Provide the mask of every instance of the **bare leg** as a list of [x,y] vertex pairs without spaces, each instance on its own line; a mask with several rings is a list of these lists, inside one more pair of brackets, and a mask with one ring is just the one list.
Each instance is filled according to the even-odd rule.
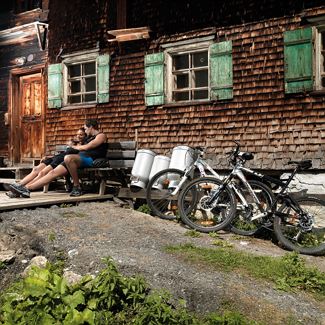
[[31,185],[41,178],[48,174],[49,172],[53,170],[53,167],[50,165],[46,166],[43,170],[42,169],[39,173],[32,181],[26,184],[27,185]]
[[29,184],[25,187],[30,190],[35,190],[41,188],[45,185],[56,179],[57,177],[64,176],[68,173],[67,169],[64,166],[60,165],[51,171],[49,173],[38,180],[34,182],[30,185]]
[[79,186],[79,180],[78,171],[77,171],[81,164],[80,156],[78,155],[68,155],[64,157],[64,160],[68,169],[69,172],[73,180],[73,185],[75,186]]
[[40,172],[45,168],[47,167],[44,163],[40,163],[38,166],[34,167],[32,171],[19,182],[19,184],[23,185],[23,186],[27,184],[37,177]]

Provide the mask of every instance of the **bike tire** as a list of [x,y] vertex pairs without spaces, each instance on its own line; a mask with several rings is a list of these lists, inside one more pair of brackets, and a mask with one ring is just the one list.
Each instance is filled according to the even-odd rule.
[[[278,240],[283,246],[289,250],[308,255],[325,255],[325,201],[315,197],[307,196],[296,199],[301,208],[311,216],[313,220],[313,225],[309,231],[303,231],[301,224],[303,216],[296,213],[292,208],[285,205],[285,204],[280,207],[279,212],[283,214],[275,214],[274,221],[274,231]],[[297,238],[292,238],[297,235]]]
[[171,178],[176,179],[180,179],[184,176],[185,172],[178,169],[169,168],[164,170],[160,171],[151,178],[148,184],[146,191],[146,197],[147,203],[153,215],[163,219],[170,220],[176,219],[178,215],[178,211],[177,202],[178,199],[177,194],[175,197],[171,196],[171,188],[169,188]]
[[191,228],[205,233],[217,231],[226,228],[231,222],[236,210],[236,199],[232,190],[227,186],[225,186],[221,194],[218,198],[218,204],[212,209],[206,209],[204,206],[205,202],[203,201],[208,199],[208,195],[214,190],[218,189],[223,185],[222,181],[213,177],[203,177],[192,181],[183,189],[179,195],[178,204],[179,213],[184,224],[185,224]]
[[236,234],[246,236],[252,236],[257,234],[263,229],[267,228],[271,228],[273,224],[272,216],[268,215],[254,220],[251,220],[252,217],[258,213],[267,212],[270,208],[274,199],[274,195],[271,189],[267,186],[261,182],[254,180],[247,181],[259,199],[262,205],[261,207],[262,211],[258,207],[250,193],[249,193],[245,187],[240,189],[241,194],[244,196],[249,205],[249,210],[243,210],[244,208],[240,203],[239,198],[237,201],[237,207],[235,216],[230,226],[230,231]]

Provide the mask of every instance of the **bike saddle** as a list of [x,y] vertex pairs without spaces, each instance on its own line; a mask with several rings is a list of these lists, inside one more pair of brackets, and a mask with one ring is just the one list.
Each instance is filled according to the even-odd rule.
[[303,160],[301,161],[290,161],[289,160],[288,165],[295,164],[299,166],[302,170],[308,169],[312,167],[312,161],[310,160]]
[[243,159],[247,161],[247,160],[251,160],[254,159],[254,155],[252,153],[248,152],[243,152],[238,155]]

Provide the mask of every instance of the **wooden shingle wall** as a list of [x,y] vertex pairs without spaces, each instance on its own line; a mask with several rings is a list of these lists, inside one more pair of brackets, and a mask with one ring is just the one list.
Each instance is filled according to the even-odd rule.
[[[218,17],[218,8],[200,5],[200,12],[184,13],[186,19],[174,19],[174,12],[180,11],[179,2],[174,1],[175,8],[169,12],[169,21],[161,1],[153,2],[134,1],[134,8],[128,22],[131,28],[148,24],[153,32],[152,37],[149,41],[132,42],[118,45],[107,43],[104,30],[111,27],[103,12],[108,8],[103,0],[98,2],[100,7],[90,4],[85,17],[80,13],[86,9],[81,6],[80,11],[76,11],[78,1],[71,1],[64,6],[69,10],[63,12],[57,7],[60,1],[50,5],[50,15],[52,24],[50,38],[50,62],[56,62],[56,56],[61,46],[66,53],[95,47],[99,42],[102,51],[111,53],[110,102],[96,107],[71,110],[49,110],[47,114],[47,142],[50,147],[60,143],[73,134],[87,117],[99,118],[103,130],[111,141],[137,138],[140,148],[149,148],[161,154],[168,154],[176,145],[207,146],[214,165],[219,168],[227,168],[225,153],[233,147],[232,140],[240,140],[244,149],[254,152],[255,158],[251,165],[259,168],[276,170],[283,169],[287,160],[308,158],[313,159],[314,169],[325,169],[325,95],[302,94],[298,95],[284,95],[283,31],[299,28],[305,23],[302,14],[304,8],[320,5],[321,1],[290,1],[285,4],[280,1],[227,1],[220,3]],[[144,102],[144,54],[158,52],[161,44],[208,34],[215,35],[216,40],[233,40],[233,65],[234,99],[226,101],[218,101],[193,105],[174,105],[146,108]],[[325,6],[306,10],[307,15],[325,14]],[[56,26],[62,20],[69,20],[71,30],[64,24]],[[230,9],[235,10],[234,16],[230,15]],[[77,17],[80,17],[80,23],[75,24]],[[260,21],[254,22],[257,16]]]

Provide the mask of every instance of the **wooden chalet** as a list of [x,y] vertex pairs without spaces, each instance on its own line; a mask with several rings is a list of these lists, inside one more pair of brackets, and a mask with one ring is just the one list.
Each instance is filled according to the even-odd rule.
[[[0,33],[0,155],[13,164],[40,157],[43,153],[66,141],[82,124],[85,118],[91,117],[99,119],[103,131],[107,133],[109,141],[137,140],[139,148],[149,148],[161,154],[170,154],[173,147],[179,145],[206,146],[211,160],[217,169],[228,168],[225,153],[233,147],[233,140],[239,140],[244,149],[254,152],[255,156],[252,167],[282,172],[288,159],[312,159],[314,171],[325,171],[325,5],[323,0],[297,0],[293,1],[263,0],[178,1],[104,0],[93,1],[75,0],[50,0],[48,6],[45,0],[37,2],[39,6],[26,13],[14,13],[18,3],[35,3],[31,1],[12,1],[13,7],[8,8],[12,18]],[[48,42],[48,59],[45,38],[47,8],[49,25]],[[29,36],[19,36],[19,31]]]

